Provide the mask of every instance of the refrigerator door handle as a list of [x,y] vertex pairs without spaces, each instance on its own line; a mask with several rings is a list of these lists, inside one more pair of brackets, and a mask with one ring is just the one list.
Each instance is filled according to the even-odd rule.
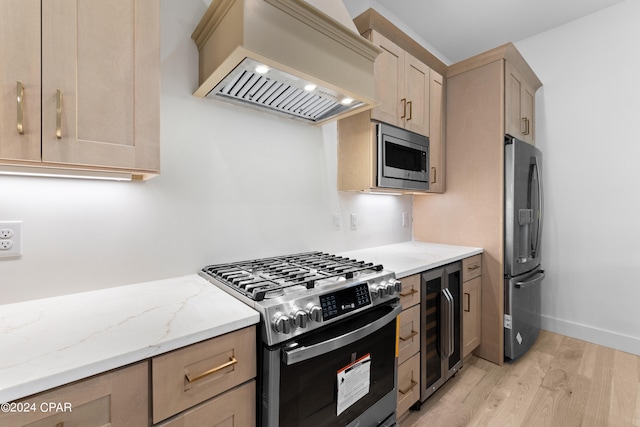
[[538,186],[538,198],[539,214],[537,219],[538,223],[537,231],[536,236],[536,244],[534,249],[533,247],[533,256],[535,257],[539,255],[540,238],[542,233],[543,221],[544,216],[543,213],[543,197],[542,178],[540,174],[540,170],[538,162],[538,157],[534,157],[534,164],[536,171],[537,180]]
[[545,275],[544,270],[540,270],[532,279],[525,281],[520,281],[516,282],[514,286],[517,288],[527,288],[536,285],[540,280],[544,279]]

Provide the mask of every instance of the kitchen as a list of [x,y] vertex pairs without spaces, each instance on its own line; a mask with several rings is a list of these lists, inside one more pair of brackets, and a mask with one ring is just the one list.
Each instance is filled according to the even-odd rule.
[[[206,7],[205,2],[162,2],[161,7],[161,175],[151,180],[129,184],[41,178],[2,177],[0,220],[24,220],[23,257],[1,261],[3,304],[191,274],[206,264],[318,249],[337,252],[412,240],[412,228],[402,226],[402,212],[413,212],[412,197],[342,193],[336,190],[336,124],[316,128],[190,96],[197,84],[197,52],[190,36]],[[546,213],[544,257],[548,274],[543,288],[543,328],[640,355],[637,327],[640,320],[633,304],[640,291],[628,277],[637,277],[635,229],[632,215],[639,204],[622,183],[635,183],[633,159],[640,149],[623,132],[639,112],[636,80],[640,60],[632,54],[639,30],[635,26],[640,13],[637,3],[630,0],[515,44],[544,84],[538,94],[537,144],[545,154]],[[615,140],[615,150],[599,150],[603,141]],[[342,217],[342,230],[336,230],[332,219],[337,212]],[[350,230],[350,214],[357,213],[358,230]]]

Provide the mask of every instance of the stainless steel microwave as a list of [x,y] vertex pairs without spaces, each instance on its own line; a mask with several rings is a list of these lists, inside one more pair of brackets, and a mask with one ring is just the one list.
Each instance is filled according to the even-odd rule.
[[378,168],[377,173],[377,185],[381,187],[410,190],[429,190],[429,138],[397,127],[382,123],[377,123],[376,128],[377,142],[378,146],[377,155]]

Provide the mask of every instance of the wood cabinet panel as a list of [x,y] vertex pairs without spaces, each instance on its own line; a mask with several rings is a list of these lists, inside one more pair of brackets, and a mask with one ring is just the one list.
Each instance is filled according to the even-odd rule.
[[462,281],[465,282],[474,278],[482,275],[482,256],[483,255],[479,254],[474,256],[463,259],[462,264],[463,271],[462,274]]
[[429,82],[430,86],[429,93],[430,106],[429,111],[429,138],[430,142],[429,147],[430,178],[429,193],[443,193],[445,190],[445,146],[444,123],[444,79],[442,75],[431,69]]
[[[76,0],[64,0],[56,2],[43,2],[42,49],[42,94],[43,98],[42,153],[43,161],[79,165],[155,170],[159,170],[159,5],[157,1],[130,0],[80,2]],[[58,90],[61,94],[61,114],[58,108],[59,99]]]
[[375,94],[377,99],[381,104],[371,110],[370,115],[371,119],[391,124],[400,127],[402,126],[401,119],[401,101],[402,95],[399,89],[404,87],[404,51],[391,41],[373,30],[370,35],[370,41],[377,46],[382,49],[382,53],[375,59],[374,66]]
[[463,308],[463,340],[462,357],[464,358],[480,345],[481,341],[481,326],[482,322],[481,313],[481,278],[479,276],[463,283],[463,298],[462,302]]
[[420,274],[417,274],[409,276],[400,279],[402,285],[402,290],[400,293],[400,301],[403,309],[407,310],[406,309],[420,303]]
[[535,90],[515,67],[511,62],[505,60],[505,133],[524,141],[533,144],[535,143]]
[[[9,0],[0,2],[0,51],[2,55],[0,62],[0,159],[13,160],[40,161],[40,127],[41,123],[40,108],[41,103],[40,86],[40,40],[41,36],[40,25],[40,0]],[[23,85],[21,100],[18,100],[18,81]],[[20,121],[22,123],[21,130],[17,129]]]
[[420,307],[416,305],[410,308],[403,310],[400,316],[399,347],[398,363],[401,364],[415,354],[420,351]]
[[[149,425],[148,361],[144,361],[136,364],[38,394],[18,401],[22,404],[34,405],[35,412],[0,412],[0,425],[16,427],[24,426],[33,427],[46,427],[62,425],[72,427],[101,427],[108,426],[119,427]],[[50,409],[49,403],[62,405]]]
[[178,416],[170,420],[159,425],[158,427],[199,427],[203,426],[220,427],[251,427],[256,425],[256,407],[255,402],[256,396],[255,381],[250,381],[204,403],[186,411]]
[[253,378],[256,376],[256,348],[255,325],[153,358],[152,365],[153,421],[156,423],[204,401]]
[[429,98],[430,80],[430,70],[428,66],[418,60],[408,53],[405,52],[404,81],[404,110],[402,115],[404,128],[413,132],[423,135],[429,136],[429,110],[430,102]]
[[420,388],[419,384],[420,378],[420,354],[416,354],[398,367],[398,393],[397,416],[399,418],[403,414],[415,403],[420,399]]

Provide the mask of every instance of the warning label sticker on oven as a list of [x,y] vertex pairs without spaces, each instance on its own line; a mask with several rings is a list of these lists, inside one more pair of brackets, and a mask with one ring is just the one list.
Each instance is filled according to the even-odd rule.
[[371,357],[369,353],[365,355],[337,372],[337,415],[339,415],[368,393],[370,388]]

